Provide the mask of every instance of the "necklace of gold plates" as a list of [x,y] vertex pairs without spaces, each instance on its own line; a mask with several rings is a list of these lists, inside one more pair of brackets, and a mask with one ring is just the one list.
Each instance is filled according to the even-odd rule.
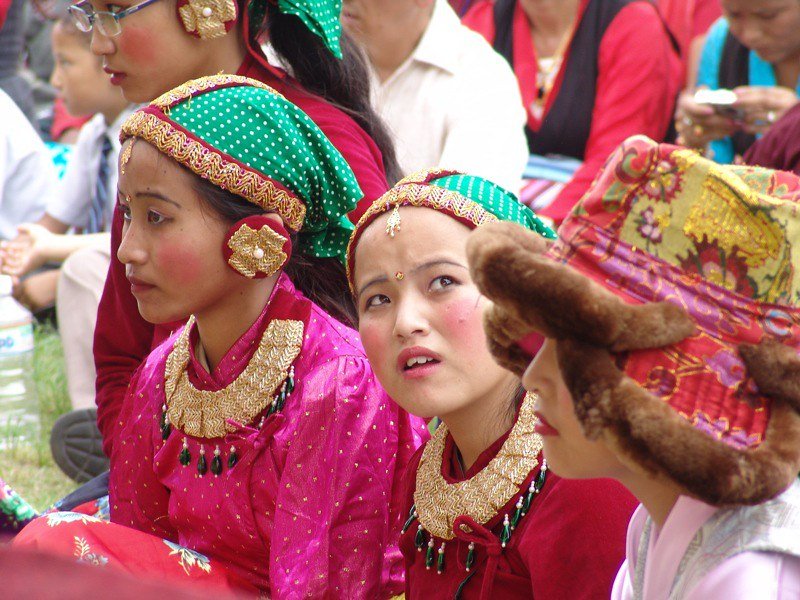
[[[261,415],[260,428],[268,416],[283,409],[286,399],[295,387],[293,363],[301,351],[304,328],[303,322],[295,320],[272,320],[263,335],[256,351],[246,367],[234,381],[223,389],[215,391],[197,389],[188,378],[187,369],[190,358],[190,332],[195,321],[192,315],[165,362],[165,402],[162,408],[161,434],[164,441],[168,438],[173,426],[190,436],[209,439],[218,438],[236,430],[235,424],[248,425]],[[222,470],[221,450],[217,444],[211,463],[211,472],[218,476]],[[197,466],[198,472],[203,476],[208,470],[204,449],[201,445]],[[185,436],[179,459],[184,467],[192,461]],[[232,468],[238,460],[235,447],[231,446],[227,465]]]
[[[423,450],[417,474],[413,505],[403,529],[404,534],[416,520],[418,524],[415,545],[420,553],[427,545],[426,568],[431,569],[436,561],[437,574],[445,571],[445,544],[454,538],[453,523],[458,516],[468,516],[480,525],[484,525],[496,516],[516,494],[520,494],[513,513],[505,515],[499,537],[502,548],[506,547],[513,531],[528,511],[534,498],[541,490],[545,482],[547,466],[543,463],[537,477],[532,480],[527,491],[520,493],[520,487],[539,464],[538,457],[542,448],[542,437],[534,431],[537,420],[535,416],[533,395],[528,394],[523,401],[518,418],[501,449],[485,468],[468,480],[449,484],[441,473],[445,444],[448,432],[446,425],[441,424]],[[474,543],[469,543],[465,565],[468,573],[474,563]],[[435,537],[442,540],[439,549],[435,550]]]

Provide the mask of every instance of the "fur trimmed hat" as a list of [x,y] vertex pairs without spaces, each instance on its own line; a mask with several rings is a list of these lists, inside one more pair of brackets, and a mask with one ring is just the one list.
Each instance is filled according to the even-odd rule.
[[720,166],[688,150],[636,137],[627,140],[611,157],[586,195],[559,229],[559,239],[549,249],[541,238],[509,223],[493,223],[472,232],[467,251],[476,284],[494,302],[485,323],[491,349],[501,364],[521,375],[531,359],[529,336],[541,335],[557,340],[558,361],[586,436],[604,439],[628,465],[669,477],[696,498],[713,505],[756,504],[778,495],[797,477],[800,466],[800,228],[800,180],[795,175],[758,168]]

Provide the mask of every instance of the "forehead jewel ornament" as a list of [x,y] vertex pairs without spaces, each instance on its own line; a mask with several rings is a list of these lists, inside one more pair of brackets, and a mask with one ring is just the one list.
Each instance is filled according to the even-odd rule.
[[405,278],[405,274],[401,271],[397,271],[394,276],[396,280],[401,281]]
[[121,153],[120,162],[120,173],[125,175],[125,168],[130,159],[132,153],[132,149],[135,142],[136,137],[131,137],[126,143]]
[[292,245],[288,231],[282,226],[272,221],[264,215],[254,215],[238,221],[230,228],[223,245],[223,253],[230,267],[241,275],[248,278],[263,278],[272,276],[285,265],[291,255]]
[[393,238],[395,236],[396,232],[400,230],[401,222],[401,218],[398,205],[395,205],[388,218],[387,221],[385,230],[386,234]]

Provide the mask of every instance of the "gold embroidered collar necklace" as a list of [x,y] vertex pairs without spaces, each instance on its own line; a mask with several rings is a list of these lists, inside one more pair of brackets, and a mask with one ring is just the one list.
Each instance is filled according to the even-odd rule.
[[231,422],[243,425],[250,423],[267,408],[281,410],[279,406],[291,390],[287,390],[287,380],[293,382],[291,375],[292,364],[301,351],[304,328],[303,322],[295,320],[273,320],[268,324],[256,351],[243,371],[232,383],[218,391],[199,390],[189,380],[187,369],[190,358],[190,333],[195,322],[194,315],[188,321],[166,361],[164,390],[166,396],[162,426],[162,433],[166,439],[171,425],[191,436],[206,438],[217,438],[235,430]]
[[520,488],[528,476],[538,465],[538,457],[542,448],[542,437],[533,430],[537,422],[534,412],[534,403],[532,395],[528,394],[523,401],[517,420],[498,453],[488,465],[470,479],[450,484],[446,481],[441,472],[445,443],[448,432],[446,425],[441,424],[423,450],[416,478],[416,490],[414,494],[415,511],[421,527],[437,538],[449,541],[455,537],[452,527],[456,518],[463,515],[468,516],[481,525],[485,525],[516,495],[520,493]]

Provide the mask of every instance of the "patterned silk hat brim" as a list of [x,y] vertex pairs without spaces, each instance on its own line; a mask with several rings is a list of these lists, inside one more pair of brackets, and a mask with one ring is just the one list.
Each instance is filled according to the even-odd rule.
[[[514,291],[535,297],[538,323],[556,323],[560,362],[586,433],[608,438],[624,457],[648,471],[667,475],[692,495],[711,504],[757,503],[781,493],[797,475],[800,459],[800,311],[800,179],[793,174],[752,167],[721,166],[688,150],[637,137],[629,139],[613,154],[587,193],[559,229],[559,238],[546,254],[551,260],[537,264],[538,280],[552,282]],[[659,319],[649,311],[665,304],[690,319],[692,325],[672,343],[658,342]],[[612,331],[601,315],[610,315],[626,325],[615,330],[638,340],[626,347],[613,339],[604,342],[598,332]],[[565,289],[591,291],[591,300],[571,303]],[[662,332],[668,338],[684,325],[675,326]]]
[[[362,232],[379,216],[404,206],[426,207],[445,213],[472,229],[497,220],[515,222],[549,239],[555,239],[555,232],[541,221],[530,209],[519,201],[514,194],[483,178],[445,169],[431,169],[410,174],[373,202],[358,221],[349,241],[347,255],[347,272],[352,292],[355,263],[355,251]],[[392,222],[387,224],[387,234],[393,235]]]
[[[269,211],[278,212],[290,230],[300,232],[300,249],[317,257],[343,257],[352,227],[346,216],[363,196],[352,171],[339,152],[305,113],[273,89],[258,81],[235,75],[220,74],[190,81],[164,94],[129,117],[123,125],[120,139],[141,138],[201,177]],[[130,143],[121,151],[123,163],[131,147]]]

